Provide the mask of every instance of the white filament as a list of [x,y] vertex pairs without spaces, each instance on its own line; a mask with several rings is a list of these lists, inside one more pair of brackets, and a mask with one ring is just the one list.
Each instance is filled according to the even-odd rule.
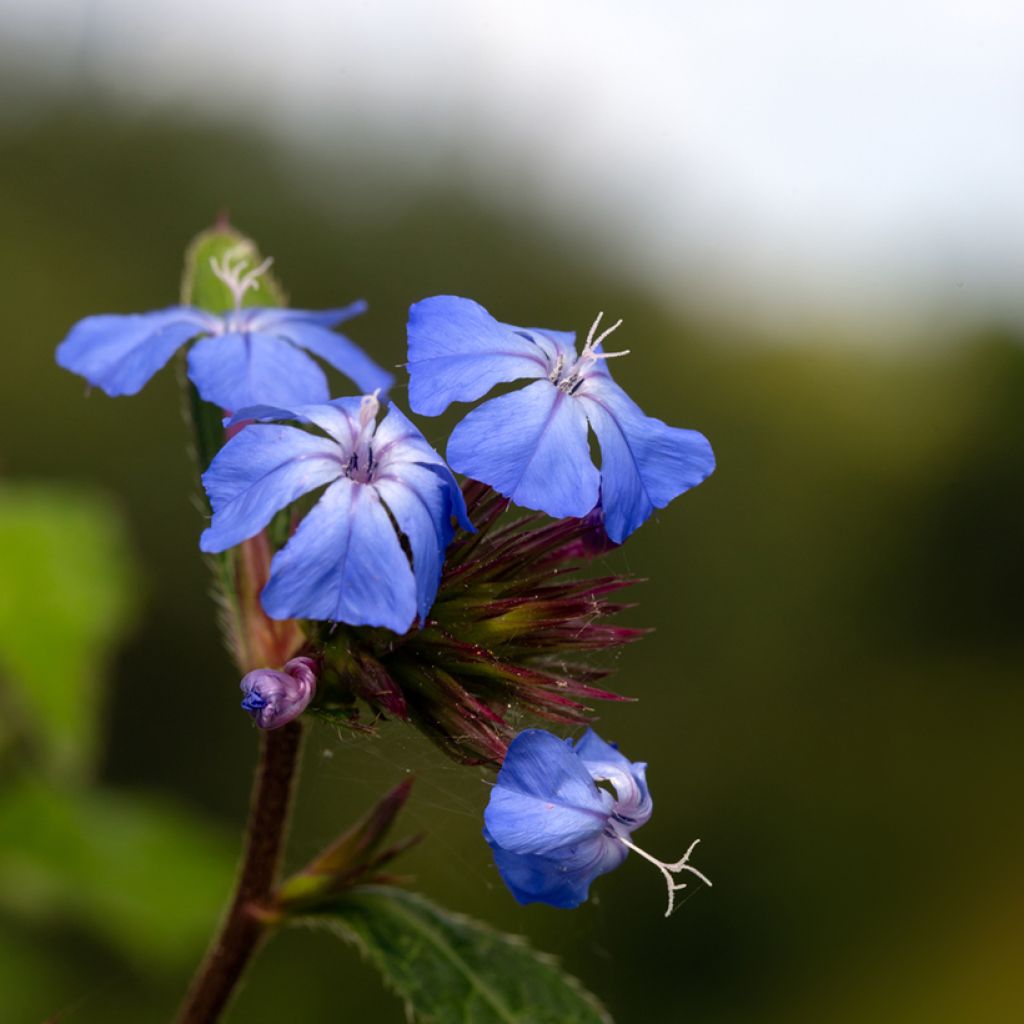
[[668,904],[665,917],[669,917],[673,912],[675,905],[675,893],[687,887],[685,882],[676,882],[672,876],[682,871],[688,871],[698,877],[708,886],[712,886],[710,880],[697,869],[688,863],[690,855],[701,840],[694,841],[680,860],[674,863],[666,863],[659,860],[620,835],[619,839],[626,847],[639,855],[658,868],[665,878],[668,889]]
[[236,311],[240,311],[245,294],[250,290],[257,288],[261,276],[267,272],[274,260],[270,257],[266,258],[262,263],[248,271],[249,260],[240,255],[239,249],[235,248],[225,253],[220,261],[215,257],[211,257],[210,262],[211,270],[218,279],[223,282],[232,295]]

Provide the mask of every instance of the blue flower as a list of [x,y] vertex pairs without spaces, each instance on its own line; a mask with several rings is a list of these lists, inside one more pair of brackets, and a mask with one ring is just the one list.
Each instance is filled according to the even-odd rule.
[[325,486],[325,491],[272,561],[269,580],[262,593],[262,606],[273,619],[302,618],[387,628],[401,634],[410,628],[417,616],[424,621],[436,595],[447,546],[453,534],[452,515],[471,530],[460,491],[449,469],[412,424],[393,404],[378,426],[376,395],[289,408],[255,407],[236,414],[233,423],[247,418],[262,421],[292,420],[323,431],[317,434],[297,426],[273,422],[257,422],[245,427],[219,451],[202,479],[213,510],[212,522],[201,537],[200,548],[208,553],[227,550],[261,531],[278,511],[305,494]]
[[188,352],[188,374],[203,399],[231,411],[258,404],[281,406],[328,401],[329,392],[325,373],[307,353],[315,355],[348,376],[363,391],[388,390],[394,379],[350,340],[330,329],[365,311],[366,304],[360,300],[346,307],[320,311],[242,307],[242,298],[267,268],[269,261],[246,273],[244,263],[213,263],[214,273],[227,285],[235,300],[235,309],[221,317],[186,305],[142,314],[89,316],[74,326],[57,350],[57,364],[76,373],[111,396],[136,394],[189,340],[198,339]]
[[[574,333],[513,327],[499,322],[473,300],[436,295],[411,306],[408,327],[411,408],[422,415],[439,415],[454,401],[469,402],[481,398],[497,384],[533,378],[534,384],[490,400],[468,414],[451,434],[446,455],[453,469],[488,484],[520,506],[540,510],[556,518],[585,516],[600,504],[608,537],[619,544],[655,511],[708,477],[716,465],[709,442],[697,431],[673,428],[645,414],[611,378],[605,360],[628,353],[600,351],[601,344],[618,324],[596,337],[599,316],[578,355]],[[602,448],[600,472],[589,453],[588,422]]]
[[511,742],[484,815],[484,837],[492,848],[500,875],[519,903],[542,902],[561,908],[575,908],[587,899],[592,881],[622,864],[631,849],[659,868],[667,880],[669,905],[666,917],[674,908],[674,893],[686,885],[673,881],[674,874],[685,869],[712,884],[687,862],[695,842],[679,862],[665,865],[632,843],[631,833],[649,820],[654,808],[645,778],[646,764],[631,762],[591,729],[575,744],[540,729],[527,729]]

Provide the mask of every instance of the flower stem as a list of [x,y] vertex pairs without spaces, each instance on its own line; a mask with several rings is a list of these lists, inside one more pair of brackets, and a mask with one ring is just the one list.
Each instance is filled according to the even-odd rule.
[[278,874],[301,746],[302,727],[297,720],[277,729],[262,733],[260,758],[254,782],[243,857],[232,903],[220,930],[195,976],[178,1018],[178,1024],[213,1024],[225,1009],[251,958],[264,938],[269,926],[267,916],[261,912],[268,905]]

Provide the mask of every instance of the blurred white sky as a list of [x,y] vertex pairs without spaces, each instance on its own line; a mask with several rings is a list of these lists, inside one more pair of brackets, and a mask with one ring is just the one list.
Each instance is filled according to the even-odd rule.
[[893,314],[917,323],[920,309],[952,319],[991,308],[1024,322],[1024,8],[1023,0],[838,0],[633,0],[425,0],[346,2],[342,0],[0,0],[0,28],[5,46],[40,56],[45,69],[73,86],[81,75],[134,102],[181,100],[217,114],[266,119],[276,131],[334,148],[351,144],[353,125],[386,146],[414,147],[427,162],[461,147],[483,184],[501,181],[502,200],[587,225],[599,255],[681,300],[722,290],[740,318],[859,311],[867,322]]

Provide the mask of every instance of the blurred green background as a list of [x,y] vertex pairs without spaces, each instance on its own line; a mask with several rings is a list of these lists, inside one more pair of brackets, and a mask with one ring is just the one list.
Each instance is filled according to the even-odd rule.
[[[140,113],[66,95],[44,100],[0,131],[0,273],[5,301],[0,480],[0,1019],[159,1022],[170,1017],[226,898],[257,743],[215,628],[175,373],[163,372],[138,398],[110,400],[54,366],[52,349],[76,319],[93,312],[146,310],[175,302],[184,246],[222,208],[271,255],[294,304],[317,308],[364,296],[372,308],[349,332],[384,364],[401,363],[407,305],[437,291],[473,296],[506,321],[584,330],[600,307],[625,320],[617,376],[649,413],[708,434],[719,457],[715,477],[653,520],[606,564],[648,578],[627,621],[657,627],[649,638],[614,658],[614,685],[640,702],[600,709],[600,730],[649,766],[657,813],[638,840],[670,860],[699,835],[698,865],[714,880],[664,921],[662,879],[636,858],[595,885],[595,899],[575,913],[516,906],[500,884],[479,834],[485,776],[450,764],[414,733],[394,724],[375,742],[316,729],[308,745],[289,863],[297,866],[410,769],[420,778],[401,828],[430,834],[402,863],[424,893],[557,952],[624,1023],[673,1024],[903,1022],[1005,1024],[1024,1006],[1021,784],[1024,355],[1018,334],[993,318],[941,347],[913,346],[831,344],[830,328],[769,346],[723,311],[690,317],[638,284],[571,229],[473,186],[457,165],[414,170],[364,148],[327,159],[195,112]],[[232,1022],[403,1020],[401,1009],[352,950],[317,934],[284,933],[262,952],[228,1018]],[[834,323],[835,338],[848,338],[857,324]],[[420,424],[443,447],[443,426]]]

